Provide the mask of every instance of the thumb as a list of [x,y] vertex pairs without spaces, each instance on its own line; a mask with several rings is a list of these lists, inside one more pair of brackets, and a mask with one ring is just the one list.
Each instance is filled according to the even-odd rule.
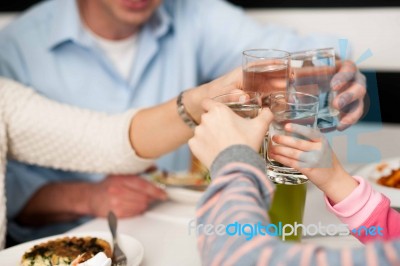
[[256,120],[267,125],[269,125],[274,118],[274,116],[269,108],[263,108],[260,113],[255,119]]
[[253,119],[256,123],[259,123],[265,126],[266,130],[269,126],[269,125],[273,119],[273,115],[269,108],[263,108],[260,113],[257,117]]

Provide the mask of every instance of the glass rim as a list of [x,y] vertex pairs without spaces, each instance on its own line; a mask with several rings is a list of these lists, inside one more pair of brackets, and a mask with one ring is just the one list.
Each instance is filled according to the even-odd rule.
[[[277,49],[261,48],[256,48],[254,49],[248,49],[243,51],[242,54],[242,55],[250,58],[259,59],[283,59],[290,58],[290,53],[286,51]],[[278,52],[283,54],[285,55],[279,56],[256,56],[249,53],[254,52],[258,52],[256,51],[271,52]]]
[[241,95],[247,94],[251,96],[251,98],[256,97],[260,97],[263,95],[259,92],[251,91],[237,91],[235,92],[231,92],[215,96],[210,99],[215,100],[218,98],[226,96],[238,95],[243,94]]
[[335,48],[333,47],[328,47],[324,48],[319,48],[307,50],[298,51],[290,53],[291,60],[294,55],[302,55],[300,54],[309,55],[313,55],[319,52],[329,51],[333,51],[333,55],[335,55]]
[[273,92],[268,96],[272,107],[272,97],[273,95],[284,94],[285,96],[289,94],[298,94],[309,97],[310,98],[315,100],[314,102],[310,103],[285,103],[289,105],[294,105],[294,104],[298,105],[305,106],[319,105],[319,99],[318,97],[307,93],[299,92],[294,92],[280,91],[278,92]]

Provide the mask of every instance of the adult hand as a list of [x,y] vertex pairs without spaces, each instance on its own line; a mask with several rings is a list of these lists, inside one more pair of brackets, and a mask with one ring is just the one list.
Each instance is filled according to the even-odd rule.
[[333,102],[333,106],[340,111],[340,122],[337,129],[341,131],[347,128],[358,121],[362,117],[364,110],[364,98],[366,94],[366,78],[357,68],[353,62],[349,61],[339,62],[337,60],[338,72],[334,76],[331,82],[331,86],[333,90],[338,92],[338,93]]
[[256,151],[258,151],[260,147],[269,125],[273,117],[271,112],[267,109],[262,110],[260,114],[255,119],[246,119],[237,115],[228,107],[223,104],[206,98],[202,103],[203,108],[208,112],[203,114],[201,120],[201,124],[197,126],[194,133],[194,137],[189,140],[189,145],[194,155],[208,168],[220,152],[231,145],[240,144],[248,145]]
[[93,185],[89,199],[89,206],[90,214],[97,217],[106,217],[109,211],[113,210],[117,217],[129,217],[141,214],[146,211],[150,204],[158,200],[166,200],[167,197],[165,192],[151,183],[135,175],[110,175],[100,182]]
[[195,121],[200,122],[201,118],[200,118],[204,111],[200,103],[205,99],[209,98],[213,98],[220,95],[233,92],[238,91],[242,88],[242,72],[241,68],[237,68],[232,71],[219,78],[195,88],[190,90],[186,91],[184,95],[184,105]]

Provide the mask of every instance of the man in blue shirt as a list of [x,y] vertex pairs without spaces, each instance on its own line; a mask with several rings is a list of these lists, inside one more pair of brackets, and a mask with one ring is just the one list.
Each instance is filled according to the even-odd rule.
[[[244,15],[242,10],[220,0],[98,0],[50,0],[33,7],[5,29],[0,36],[0,74],[12,78],[30,86],[51,99],[85,108],[112,113],[120,112],[133,107],[147,107],[169,100],[183,90],[216,78],[241,64],[241,51],[255,47],[276,48],[289,51],[324,47],[336,45],[336,40],[319,36],[300,37],[290,30],[273,27],[262,27]],[[103,206],[111,206],[114,201],[115,208],[121,208],[122,217],[142,213],[155,198],[145,191],[152,186],[133,176],[103,176],[57,171],[11,162],[7,172],[7,203],[10,235],[19,242],[64,231],[80,223],[85,216],[104,216],[107,210]],[[189,169],[190,154],[186,146],[159,159],[158,167],[173,171]],[[354,97],[362,98],[364,94],[358,93]],[[116,189],[121,186],[126,187],[123,191]],[[39,229],[36,225],[48,225]]]

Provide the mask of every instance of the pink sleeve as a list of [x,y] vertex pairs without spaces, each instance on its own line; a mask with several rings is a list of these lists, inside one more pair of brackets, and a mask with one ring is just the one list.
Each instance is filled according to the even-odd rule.
[[380,193],[372,189],[371,185],[363,178],[355,176],[354,178],[358,181],[359,185],[352,193],[343,200],[333,206],[326,196],[325,199],[328,209],[338,217],[343,223],[347,224],[352,234],[364,243],[368,242],[372,240],[383,239],[387,240],[389,239],[400,238],[400,213],[390,208],[390,200]]

